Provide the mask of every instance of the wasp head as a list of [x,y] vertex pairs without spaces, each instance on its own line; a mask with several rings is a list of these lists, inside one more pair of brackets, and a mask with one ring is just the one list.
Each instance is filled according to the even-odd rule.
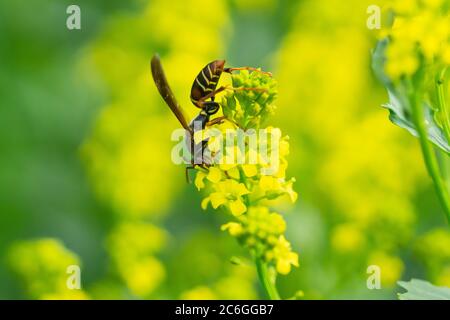
[[215,60],[213,63],[213,69],[214,69],[216,74],[220,74],[224,70],[225,60]]

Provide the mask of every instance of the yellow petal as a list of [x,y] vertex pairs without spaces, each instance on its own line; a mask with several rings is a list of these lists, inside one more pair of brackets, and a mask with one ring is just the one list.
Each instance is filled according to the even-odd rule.
[[286,136],[281,139],[279,149],[279,153],[281,157],[287,156],[289,153],[289,141],[288,143],[289,138],[290,137]]
[[291,266],[289,262],[283,259],[279,260],[278,260],[276,264],[276,269],[278,273],[285,275],[289,274],[290,270],[291,270]]
[[208,205],[210,201],[210,199],[211,198],[207,197],[203,199],[201,203],[201,208],[204,210],[206,210]]
[[207,176],[207,179],[212,182],[215,183],[219,182],[220,181],[222,177],[222,173],[220,169],[216,167],[211,167]]
[[297,192],[293,191],[289,191],[291,192],[288,192],[288,194],[292,203],[295,203],[297,201],[298,197],[298,196]]
[[213,193],[210,196],[211,203],[214,209],[216,209],[221,205],[227,202],[227,200],[223,193],[217,192]]
[[282,160],[282,162],[281,160],[278,167],[278,171],[274,174],[275,177],[280,178],[285,178],[287,167],[287,162]]
[[247,188],[243,183],[239,183],[234,189],[234,194],[239,197],[243,195],[249,194],[250,192]]
[[256,165],[246,164],[242,166],[244,173],[247,177],[252,177],[258,174],[257,166]]
[[231,168],[231,169],[227,171],[228,176],[232,177],[231,178],[239,180],[240,179],[240,175],[239,170],[237,167],[235,167]]
[[238,183],[237,181],[230,179],[226,179],[226,180],[219,182],[215,187],[218,192],[219,190],[224,193],[231,193],[234,188]]
[[[220,164],[220,169],[225,170],[223,171],[227,171],[231,169],[236,166],[236,164],[232,164],[222,163],[224,164]],[[224,160],[226,160],[225,158]]]
[[204,181],[203,181],[206,176],[206,174],[204,172],[200,171],[198,171],[196,175],[196,177],[194,183],[198,190],[200,190],[205,187]]
[[229,204],[229,208],[231,212],[234,216],[238,216],[246,212],[247,209],[244,203],[240,200],[236,200],[234,201],[230,201]]
[[298,198],[298,194],[293,189],[293,182],[295,182],[295,179],[293,178],[287,183],[286,188],[286,192],[289,196],[292,203],[296,202],[297,198]]
[[261,176],[260,182],[259,184],[260,188],[264,191],[271,190],[273,189],[273,182],[274,178],[270,176],[266,176],[265,175]]
[[222,186],[222,190],[225,192],[230,193],[237,197],[247,194],[251,193],[243,183],[239,183],[236,181],[231,179],[227,179]]
[[288,260],[289,260],[291,264],[297,267],[299,266],[298,258],[298,254],[294,252],[290,252],[288,256]]
[[233,222],[229,222],[229,223],[222,225],[221,230],[223,231],[227,230],[231,236],[238,236],[242,234],[244,230],[241,224],[239,223]]

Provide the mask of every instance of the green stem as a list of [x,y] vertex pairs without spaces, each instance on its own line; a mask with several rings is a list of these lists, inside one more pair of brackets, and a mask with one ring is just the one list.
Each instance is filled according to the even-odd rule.
[[271,281],[268,271],[268,268],[266,263],[260,258],[256,257],[255,262],[259,279],[266,292],[267,296],[272,300],[279,300],[281,299],[275,285],[274,281]]
[[450,171],[449,160],[450,160],[447,154],[443,152],[439,152],[436,154],[440,168],[440,170],[442,177],[446,185],[447,190],[449,190],[450,186],[450,179],[449,181],[450,175],[449,176]]
[[443,122],[444,132],[448,142],[449,140],[450,142],[450,120],[447,108],[445,97],[444,88],[445,78],[445,74],[447,70],[447,68],[443,68],[436,78],[435,84],[436,84],[437,99],[439,112],[440,111],[441,111],[443,115]]
[[[258,258],[255,253],[255,262],[259,280],[265,291],[267,295],[270,300],[279,300],[281,299],[275,285],[275,281],[272,281],[268,272],[268,268],[266,263],[259,257]],[[245,184],[248,189],[248,182],[246,178],[242,168],[239,168],[240,174],[240,182]],[[249,207],[250,205],[250,200],[247,195],[243,197],[246,206]]]
[[440,174],[439,167],[433,148],[429,142],[425,122],[424,111],[421,104],[418,103],[417,94],[414,90],[413,86],[409,83],[409,98],[411,106],[413,121],[416,127],[418,134],[424,160],[427,170],[433,181],[439,199],[442,205],[449,223],[450,223],[450,201],[447,188]]

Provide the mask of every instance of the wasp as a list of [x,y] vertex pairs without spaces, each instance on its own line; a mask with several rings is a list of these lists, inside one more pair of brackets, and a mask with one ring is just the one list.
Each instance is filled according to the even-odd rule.
[[208,141],[207,138],[195,146],[194,135],[196,130],[202,130],[209,126],[220,123],[227,119],[223,116],[211,120],[211,117],[218,112],[220,108],[220,104],[215,101],[215,95],[228,89],[233,90],[248,90],[265,91],[265,89],[257,88],[234,88],[225,86],[217,87],[220,78],[223,72],[231,74],[234,70],[249,70],[262,72],[271,76],[271,74],[252,67],[225,68],[225,60],[216,60],[209,63],[201,70],[195,79],[192,86],[190,96],[191,101],[197,108],[201,109],[198,115],[188,124],[183,110],[177,101],[169,85],[159,57],[156,53],[151,60],[151,70],[154,82],[161,96],[172,111],[180,123],[186,131],[186,142],[191,155],[191,166],[186,168],[186,178],[189,182],[188,175],[188,170],[195,168],[196,165],[206,169],[210,164],[202,157]]

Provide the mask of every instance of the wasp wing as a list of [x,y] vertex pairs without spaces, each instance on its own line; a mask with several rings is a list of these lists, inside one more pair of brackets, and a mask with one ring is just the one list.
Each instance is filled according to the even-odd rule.
[[191,130],[186,119],[185,115],[177,101],[167,81],[159,56],[156,53],[151,60],[151,70],[152,74],[155,84],[158,89],[159,93],[175,115],[183,127],[185,129],[190,132]]

